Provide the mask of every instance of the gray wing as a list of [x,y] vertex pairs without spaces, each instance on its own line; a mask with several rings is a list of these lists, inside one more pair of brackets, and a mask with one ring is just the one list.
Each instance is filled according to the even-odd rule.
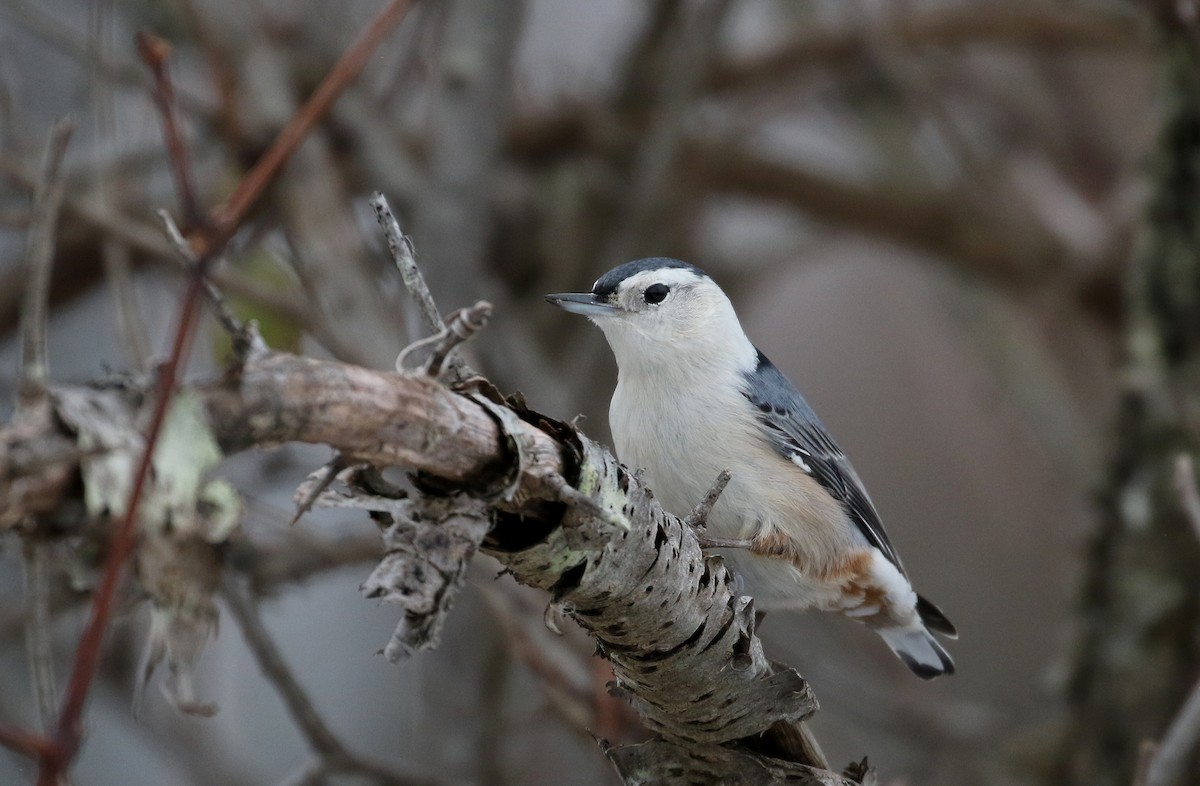
[[760,351],[757,367],[747,375],[747,384],[744,394],[759,411],[759,418],[769,439],[781,455],[789,459],[812,477],[838,501],[867,540],[904,574],[904,569],[883,527],[881,520],[862,483],[849,461],[827,432],[811,408],[791,383]]

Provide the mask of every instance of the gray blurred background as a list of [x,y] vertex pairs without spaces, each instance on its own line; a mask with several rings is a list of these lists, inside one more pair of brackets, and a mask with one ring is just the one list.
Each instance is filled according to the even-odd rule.
[[[583,413],[585,430],[604,441],[615,368],[598,331],[543,304],[541,293],[585,289],[609,266],[645,255],[679,256],[706,268],[731,295],[752,338],[802,389],[863,476],[915,583],[959,625],[954,678],[918,682],[866,629],[842,619],[774,613],[761,628],[769,656],[799,668],[822,703],[813,728],[837,766],[868,755],[886,784],[1051,783],[1072,710],[1063,693],[1073,667],[1077,601],[1119,394],[1122,282],[1151,189],[1149,162],[1167,106],[1153,26],[1134,3],[827,0],[654,0],[422,0],[314,133],[236,239],[220,281],[239,309],[261,320],[274,346],[389,368],[413,316],[364,200],[376,189],[390,197],[444,311],[487,297],[498,316],[471,347],[472,361],[505,391],[524,391],[533,407],[562,419]],[[71,112],[79,124],[67,158],[68,195],[58,235],[49,351],[53,378],[78,382],[147,362],[117,319],[110,283],[128,263],[150,357],[163,355],[183,278],[163,250],[153,211],[177,208],[146,70],[137,61],[131,34],[144,28],[166,38],[203,205],[217,205],[378,7],[378,2],[195,0],[0,1],[0,392],[11,399],[29,188],[52,120]],[[638,739],[636,723],[604,703],[604,671],[577,630],[556,638],[541,623],[545,598],[494,578],[498,564],[481,556],[438,650],[393,667],[380,654],[396,614],[358,596],[378,537],[366,517],[314,513],[289,530],[292,490],[329,452],[290,447],[231,458],[221,472],[246,494],[245,549],[312,557],[292,574],[269,581],[260,606],[266,625],[323,718],[353,751],[400,768],[463,784],[616,783],[592,735]],[[87,719],[89,736],[75,772],[76,784],[278,784],[304,770],[311,754],[228,614],[196,667],[197,694],[221,708],[210,720],[179,715],[151,683],[139,717],[129,707],[147,613],[132,594],[117,625]],[[31,716],[22,635],[20,543],[5,538],[0,577],[0,718],[18,723]],[[83,619],[86,597],[63,589],[55,631],[65,672]],[[221,367],[222,338],[210,325],[197,344],[189,374],[199,378]],[[0,752],[0,783],[32,782],[30,764]]]

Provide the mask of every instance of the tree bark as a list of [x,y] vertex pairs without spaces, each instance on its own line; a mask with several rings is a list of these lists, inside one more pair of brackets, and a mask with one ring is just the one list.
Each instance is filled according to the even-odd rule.
[[[612,661],[616,692],[629,698],[660,743],[610,751],[610,757],[631,783],[653,782],[656,773],[683,773],[692,782],[854,784],[852,780],[817,767],[796,750],[762,744],[776,724],[795,725],[816,711],[816,701],[799,673],[767,662],[756,635],[752,599],[738,595],[722,560],[704,555],[689,524],[662,511],[640,479],[626,472],[607,451],[570,426],[529,411],[520,400],[502,400],[493,388],[477,379],[472,389],[452,390],[424,375],[382,372],[282,353],[256,352],[220,381],[194,388],[219,445],[227,453],[296,441],[330,445],[353,462],[410,469],[423,493],[411,498],[410,505],[440,510],[459,496],[492,521],[482,548],[511,570],[519,581],[547,590],[564,610],[595,637],[600,655]],[[81,454],[68,452],[76,435],[50,411],[33,427],[21,423],[0,431],[0,521],[23,520],[33,498],[43,510],[61,506],[79,488],[60,481],[43,485],[38,496],[19,490],[41,477],[76,477]],[[138,389],[52,388],[50,401],[71,399],[73,423],[80,419],[80,397],[95,401],[96,418],[123,406],[132,425],[145,397]],[[355,505],[397,512],[394,503],[365,495]],[[56,456],[52,470],[16,458],[49,453]],[[108,446],[104,450],[127,450],[138,441],[132,433]]]

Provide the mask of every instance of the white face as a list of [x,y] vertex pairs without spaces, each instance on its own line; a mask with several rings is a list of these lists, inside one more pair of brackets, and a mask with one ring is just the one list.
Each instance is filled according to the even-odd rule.
[[663,268],[640,272],[624,280],[606,302],[612,309],[588,311],[587,316],[604,331],[620,365],[641,360],[677,363],[708,359],[735,350],[742,355],[748,345],[730,301],[714,281],[684,268]]

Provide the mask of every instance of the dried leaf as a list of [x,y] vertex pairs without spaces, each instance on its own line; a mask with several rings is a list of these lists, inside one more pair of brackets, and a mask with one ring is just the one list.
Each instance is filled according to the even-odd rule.
[[138,576],[151,598],[151,622],[134,708],[140,706],[142,693],[160,663],[167,662],[167,676],[163,683],[163,691],[169,702],[182,713],[209,716],[216,712],[215,705],[197,701],[194,695],[191,677],[192,668],[207,642],[216,633],[218,614],[213,598],[220,575],[220,565],[215,549],[195,535],[173,537],[161,534],[146,537],[137,553]]

